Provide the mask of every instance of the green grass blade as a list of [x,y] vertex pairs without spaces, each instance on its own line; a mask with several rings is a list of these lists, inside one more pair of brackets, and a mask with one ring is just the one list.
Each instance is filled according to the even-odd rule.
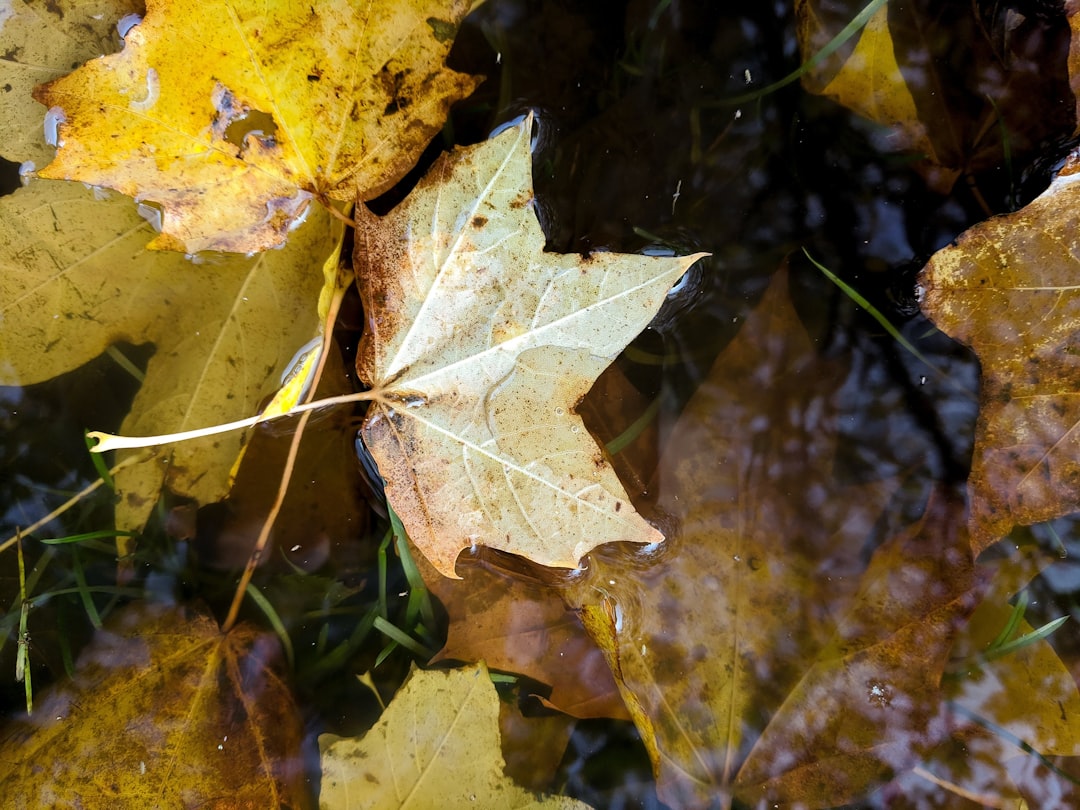
[[799,80],[807,73],[838,50],[857,32],[862,29],[888,0],[871,0],[834,38],[787,76],[758,90],[744,94],[719,100],[707,106],[715,106],[740,104],[759,99]]
[[381,617],[376,616],[374,622],[375,629],[397,644],[407,649],[422,660],[427,661],[434,657],[435,653],[422,645],[404,631]]
[[615,455],[621,452],[641,435],[651,422],[655,419],[660,407],[660,396],[654,399],[640,416],[620,434],[605,445],[607,452],[611,455]]
[[395,545],[410,589],[409,600],[406,611],[406,620],[409,625],[415,623],[418,614],[426,627],[433,632],[437,625],[429,592],[410,551],[404,526],[392,508],[388,504],[388,512],[395,538]]
[[100,530],[65,536],[58,538],[49,538],[41,539],[39,542],[46,545],[58,545],[78,543],[88,540],[101,538],[126,537],[139,537],[139,532],[124,531],[112,529],[108,530]]
[[1004,657],[1025,647],[1047,638],[1059,628],[1068,620],[1069,616],[1062,616],[1032,631],[989,651],[983,656],[983,660],[990,661]]
[[270,602],[254,584],[249,582],[246,589],[247,594],[263,613],[266,617],[282,645],[290,671],[295,671],[295,657],[292,642],[287,630],[279,614]]

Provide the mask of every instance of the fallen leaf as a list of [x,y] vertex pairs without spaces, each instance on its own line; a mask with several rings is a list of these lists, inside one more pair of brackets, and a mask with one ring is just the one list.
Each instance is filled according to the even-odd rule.
[[320,736],[324,769],[319,806],[331,810],[350,810],[357,808],[497,807],[502,808],[587,808],[583,803],[570,798],[554,796],[540,799],[505,776],[499,738],[499,698],[484,666],[480,664],[470,668],[446,671],[413,671],[377,723],[361,740]]
[[56,149],[46,143],[42,123],[44,110],[32,97],[31,92],[36,85],[60,77],[74,66],[115,50],[119,42],[115,25],[123,16],[141,10],[141,0],[101,0],[92,4],[78,0],[53,0],[47,3],[10,0],[0,12],[0,126],[0,153],[6,159],[18,162],[29,161],[41,167],[53,158]]
[[740,795],[749,800],[764,796],[770,801],[824,807],[859,799],[873,785],[886,781],[894,773],[911,767],[947,734],[939,720],[945,695],[940,683],[958,632],[974,609],[982,590],[977,581],[965,527],[963,503],[935,493],[921,522],[877,549],[835,634],[773,716],[735,780]]
[[1076,282],[1080,269],[1080,190],[1075,157],[1045,192],[1020,211],[983,222],[963,233],[956,243],[937,252],[921,272],[922,310],[944,333],[973,349],[981,361],[980,406],[970,478],[972,542],[977,554],[1009,533],[1015,525],[1029,525],[1071,513],[1080,508],[1080,400],[1074,395],[1080,384],[1080,299]]
[[[887,484],[849,484],[834,476],[837,400],[844,372],[837,363],[822,359],[790,303],[786,271],[781,271],[686,408],[663,453],[658,508],[674,526],[669,542],[655,550],[593,553],[588,574],[574,594],[583,607],[586,627],[607,654],[629,710],[653,759],[661,799],[672,806],[703,806],[728,801],[807,761],[804,748],[781,750],[787,726],[772,716],[783,707],[788,719],[825,736],[812,742],[820,759],[843,750],[845,744],[814,723],[814,706],[799,702],[800,689],[817,694],[815,679],[836,680],[838,698],[865,707],[870,686],[860,681],[854,691],[843,685],[881,664],[882,683],[893,684],[897,695],[912,685],[895,666],[901,648],[905,625],[882,625],[880,638],[869,632],[858,642],[852,615],[864,567],[859,558],[886,498]],[[900,620],[934,601],[922,598],[892,607]],[[940,584],[916,567],[910,576],[931,591]],[[837,645],[850,632],[851,650],[830,652],[830,638]],[[882,585],[873,573],[861,586],[868,595]],[[907,641],[924,640],[913,628]]]
[[[905,3],[883,3],[846,46],[813,65],[803,76],[805,89],[831,98],[888,130],[887,144],[893,149],[914,152],[923,158],[916,166],[932,188],[945,194],[961,174],[993,170],[1010,161],[1027,161],[1043,150],[1047,141],[1066,137],[1076,123],[1067,77],[1068,30],[1062,18],[1054,15],[1021,15],[1006,5],[944,4],[928,0],[913,0]],[[836,3],[819,0],[799,0],[796,4],[799,44],[804,60],[810,60],[864,8],[862,1]]]
[[41,177],[76,180],[111,188],[163,207],[162,233],[150,246],[186,251],[221,250],[249,253],[280,245],[312,201],[371,199],[395,184],[412,166],[445,119],[450,104],[470,93],[480,81],[442,66],[471,0],[336,0],[266,4],[249,0],[148,0],[146,18],[126,33],[122,52],[91,61],[73,73],[39,88],[34,95],[59,121],[57,160],[41,171]]
[[[457,660],[468,663],[483,660],[492,669],[523,675],[552,689],[542,700],[545,706],[578,718],[630,719],[602,653],[586,632],[577,611],[565,604],[558,578],[517,558],[509,558],[482,550],[456,562],[462,580],[444,578],[419,554],[414,557],[427,586],[441,601],[448,614],[447,640],[433,661]],[[578,409],[592,434],[608,445],[649,411],[648,402],[633,387],[616,363],[602,374]],[[655,469],[657,436],[655,418],[630,444],[610,457],[613,467],[637,504],[635,494],[644,490]]]
[[455,577],[454,563],[461,550],[476,544],[511,552],[548,566],[573,567],[592,547],[614,541],[657,543],[663,536],[637,514],[600,448],[589,435],[575,409],[598,375],[652,319],[670,288],[701,255],[673,258],[597,253],[584,257],[543,252],[544,236],[532,207],[530,119],[487,142],[443,156],[402,205],[383,218],[358,210],[354,266],[369,322],[356,363],[361,379],[373,389],[374,400],[361,432],[386,484],[387,496],[413,541],[444,576]]
[[492,669],[519,674],[552,688],[544,704],[577,718],[604,717],[630,719],[600,648],[587,635],[577,612],[567,606],[557,588],[515,572],[502,570],[481,560],[459,560],[460,580],[445,578],[422,559],[416,560],[426,583],[448,612],[447,641],[432,662],[454,660],[470,663],[482,660]]
[[[889,8],[884,3],[853,38],[854,46],[818,63],[803,75],[802,84],[809,91],[829,98],[863,116],[892,130],[891,143],[896,149],[922,151],[934,160],[934,149],[924,124],[920,121],[915,101],[897,62],[888,25]],[[800,50],[805,62],[824,47],[839,32],[819,16],[819,4],[809,0],[795,0]]]
[[223,636],[212,619],[173,608],[138,606],[122,611],[115,628],[102,629],[80,657],[72,681],[61,682],[37,698],[33,716],[9,723],[0,742],[0,775],[9,807],[30,810],[43,807],[211,807],[310,808],[300,747],[304,723],[278,668],[277,640],[243,625]]
[[[251,258],[227,257],[196,264],[177,254],[147,252],[143,247],[154,232],[129,200],[88,190],[79,185],[36,180],[0,201],[0,318],[4,323],[5,363],[0,369],[0,385],[26,385],[45,380],[81,365],[119,341],[155,344],[142,386],[120,431],[133,436],[173,432],[241,418],[257,411],[261,399],[275,390],[292,354],[319,330],[315,306],[322,279],[322,263],[342,231],[324,211],[317,211],[294,235],[286,249]],[[217,501],[228,489],[228,472],[241,446],[244,434],[234,433],[172,445],[149,462],[128,467],[117,475],[117,528],[141,530],[163,487],[203,503]]]

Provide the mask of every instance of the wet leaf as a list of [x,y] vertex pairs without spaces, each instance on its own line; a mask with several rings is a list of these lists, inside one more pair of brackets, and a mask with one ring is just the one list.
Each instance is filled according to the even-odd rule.
[[[972,555],[945,550],[938,529],[903,536],[882,548],[867,571],[859,561],[889,486],[846,483],[834,473],[837,394],[843,369],[820,358],[788,300],[787,273],[782,271],[685,410],[667,446],[661,468],[659,506],[677,528],[669,542],[652,553],[599,551],[590,558],[589,577],[575,594],[584,606],[585,626],[606,652],[628,707],[653,758],[661,799],[673,806],[702,806],[736,794],[748,801],[782,800],[800,780],[799,769],[816,772],[800,789],[837,802],[881,776],[883,752],[867,736],[883,724],[867,711],[895,714],[892,734],[903,737],[902,708],[931,692],[951,642],[953,600],[966,588]],[[877,677],[884,703],[896,698],[896,708],[867,703]],[[951,513],[928,518],[927,526],[953,528]],[[926,709],[913,708],[912,724],[924,721]],[[828,694],[827,711],[819,712],[820,695]]]
[[370,319],[357,361],[360,376],[373,390],[374,402],[363,427],[363,439],[386,482],[386,494],[413,541],[443,575],[454,577],[454,563],[461,550],[477,544],[519,554],[544,565],[571,568],[593,547],[610,541],[657,542],[663,537],[637,514],[600,448],[588,434],[575,409],[598,375],[653,318],[669,289],[700,256],[669,258],[599,253],[584,257],[543,252],[544,237],[532,207],[529,146],[531,119],[485,143],[442,157],[404,203],[384,218],[358,210],[355,259],[358,286]]
[[912,765],[945,735],[939,720],[942,706],[941,678],[957,633],[975,606],[981,589],[977,588],[972,556],[964,524],[964,503],[935,494],[920,524],[897,536],[876,551],[860,580],[859,588],[831,640],[773,716],[735,780],[741,795],[822,807],[857,799],[869,787]]
[[[923,158],[917,167],[934,189],[946,193],[960,174],[998,168],[1034,156],[1050,138],[1064,138],[1076,123],[1067,78],[1068,29],[1062,17],[1051,15],[1022,15],[1006,4],[946,4],[925,0],[884,4],[848,44],[804,74],[804,87],[832,99],[887,129],[887,145],[893,149],[915,152]],[[798,0],[799,42],[804,61],[825,46],[865,5],[861,0],[836,3],[823,0]]]
[[499,738],[499,698],[483,664],[471,668],[446,671],[414,671],[373,728],[361,740],[322,736],[323,772],[320,806],[329,810],[350,810],[354,808],[411,808],[471,806],[509,808],[586,808],[582,802],[564,797],[537,798],[504,775]]
[[[153,232],[129,200],[90,192],[77,184],[35,181],[0,201],[0,314],[4,324],[5,363],[0,369],[0,385],[27,385],[54,377],[87,362],[118,341],[155,344],[143,384],[120,431],[130,435],[154,435],[245,417],[257,411],[261,398],[274,391],[293,353],[318,331],[316,301],[322,279],[321,267],[341,230],[320,210],[294,235],[286,249],[252,258],[226,257],[197,265],[178,254],[147,252],[144,247]],[[226,493],[228,472],[241,446],[243,434],[235,433],[173,445],[150,461],[118,472],[117,528],[141,530],[163,486],[207,504]]]
[[18,162],[30,161],[41,167],[53,158],[56,149],[46,143],[42,123],[45,109],[32,99],[31,92],[36,85],[59,77],[80,63],[116,50],[119,44],[116,29],[116,22],[127,14],[140,11],[143,5],[140,0],[101,0],[92,4],[76,0],[53,0],[47,3],[12,0],[0,12],[0,112],[0,153],[6,159]]
[[35,98],[61,114],[58,157],[40,175],[110,187],[164,208],[162,233],[151,246],[185,251],[220,250],[249,253],[282,244],[311,201],[371,199],[389,188],[407,172],[444,121],[450,104],[470,93],[479,81],[442,66],[470,0],[399,0],[262,3],[243,1],[149,0],[145,19],[126,34],[124,49],[39,88]]
[[[920,120],[914,97],[898,65],[888,24],[889,8],[883,4],[853,39],[854,45],[823,61],[803,76],[803,86],[812,92],[830,98],[865,117],[891,129],[894,148],[923,151],[934,160],[934,149],[924,125]],[[796,0],[796,10],[799,26],[799,43],[804,62],[826,46],[839,29],[833,30],[832,21],[819,16],[819,4],[808,0]]]
[[1020,211],[988,220],[966,231],[954,244],[936,253],[920,274],[923,312],[947,335],[971,347],[981,360],[980,406],[970,478],[972,543],[978,553],[1020,525],[1029,525],[1076,511],[1080,504],[1080,403],[1074,393],[1080,386],[1080,300],[1076,279],[1080,270],[1077,163],[1068,164],[1047,191]]
[[223,636],[212,619],[202,615],[188,616],[183,610],[141,606],[125,610],[114,628],[102,630],[80,657],[74,677],[38,697],[33,716],[7,725],[0,746],[0,777],[10,807],[27,809],[58,806],[128,808],[169,807],[222,807],[226,796],[229,807],[310,808],[300,749],[304,725],[289,690],[277,670],[279,655],[275,638],[242,626]]
[[456,660],[470,663],[482,660],[493,669],[523,675],[552,688],[544,703],[549,706],[577,718],[603,717],[630,719],[601,651],[587,635],[576,611],[567,606],[557,588],[515,572],[502,570],[483,561],[461,560],[458,565],[462,580],[445,578],[418,560],[426,582],[447,610],[449,622],[446,642],[433,661]]

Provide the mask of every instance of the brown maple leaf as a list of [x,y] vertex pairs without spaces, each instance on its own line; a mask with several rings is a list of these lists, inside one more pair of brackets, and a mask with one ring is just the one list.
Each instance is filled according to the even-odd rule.
[[1075,159],[1062,171],[1047,191],[1020,211],[988,220],[966,231],[955,243],[934,255],[921,273],[922,310],[943,332],[974,349],[982,364],[980,406],[970,478],[972,543],[978,553],[1009,533],[1015,525],[1029,525],[1074,512],[1080,507],[1080,339],[1080,289],[1075,281],[1080,273],[1080,189]]

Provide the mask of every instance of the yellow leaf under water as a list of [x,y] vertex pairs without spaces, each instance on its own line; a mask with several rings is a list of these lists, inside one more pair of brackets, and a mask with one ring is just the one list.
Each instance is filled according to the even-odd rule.
[[148,808],[207,807],[310,808],[300,747],[303,721],[277,666],[277,640],[243,625],[224,635],[211,618],[153,606],[133,606],[125,610],[115,624],[101,631],[80,658],[73,677],[38,697],[33,716],[6,725],[0,745],[0,784],[4,785],[4,806],[26,810],[48,807],[75,807],[144,810]]
[[[97,195],[79,185],[37,180],[0,201],[0,318],[4,327],[4,361],[0,366],[0,385],[31,385],[85,364],[118,341],[156,346],[142,384],[120,431],[135,435],[169,433],[243,417],[257,411],[261,399],[274,391],[293,353],[318,331],[316,304],[326,255],[333,250],[342,229],[320,210],[295,232],[287,248],[250,258],[231,256],[198,265],[175,253],[145,251],[145,244],[154,233],[130,201],[115,195]],[[140,531],[164,487],[205,504],[220,499],[228,489],[228,472],[243,443],[243,432],[170,445],[151,461],[126,468],[117,475],[117,528]]]

